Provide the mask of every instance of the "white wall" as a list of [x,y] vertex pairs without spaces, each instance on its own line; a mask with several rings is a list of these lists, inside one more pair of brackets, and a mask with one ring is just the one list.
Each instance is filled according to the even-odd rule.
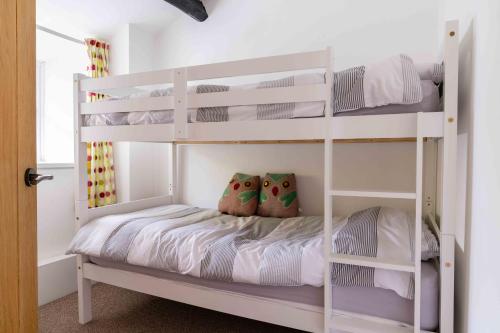
[[500,52],[500,21],[498,20],[500,11],[500,2],[492,0],[475,1],[477,8],[477,14],[474,25],[476,40],[475,64],[476,68],[475,106],[473,124],[473,140],[474,144],[473,157],[472,206],[471,223],[473,227],[471,233],[470,294],[470,307],[469,332],[500,332],[500,287],[498,283],[500,279],[500,265],[491,262],[491,258],[500,252],[500,219],[497,214],[498,206],[500,199],[500,155],[498,154],[500,141],[500,133],[497,126],[500,122],[500,85],[497,78],[500,73],[500,64],[498,56]]
[[44,167],[38,166],[39,173],[54,175],[54,179],[50,181],[45,181],[37,186],[37,214],[38,228],[37,232],[38,242],[38,259],[41,261],[64,254],[75,232],[74,217],[74,200],[73,181],[74,171],[73,167]]
[[[116,75],[125,74],[129,73],[130,51],[130,41],[129,34],[130,26],[127,24],[122,26],[117,27],[113,35],[106,37],[110,44],[110,75]],[[130,144],[127,142],[114,142],[114,149],[115,177],[117,199],[118,202],[130,201],[130,188],[129,184],[130,174]]]
[[[496,126],[500,120],[500,96],[498,92],[500,88],[497,78],[500,73],[500,64],[497,57],[500,52],[500,23],[497,16],[500,11],[500,2],[492,0],[463,0],[457,1],[445,0],[443,4],[443,14],[445,18],[454,17],[461,19],[461,38],[459,100],[459,132],[462,139],[460,148],[464,157],[468,157],[467,168],[461,180],[468,190],[464,205],[457,208],[465,208],[463,221],[458,221],[464,235],[463,243],[457,242],[456,293],[457,299],[456,332],[500,332],[500,288],[498,284],[500,277],[500,268],[496,263],[495,256],[500,250],[500,220],[497,216],[496,212],[500,196],[500,160],[498,152],[500,134]],[[463,158],[459,163],[466,164]]]
[[[218,200],[231,176],[236,172],[241,172],[264,176],[265,172],[280,173],[294,172],[296,174],[300,205],[304,215],[323,215],[323,144],[288,144],[280,145],[270,144],[268,145],[212,145],[180,146],[181,200],[186,203],[203,207],[217,207]],[[342,144],[334,145],[334,167],[335,173],[334,184],[339,188],[364,189],[368,188],[392,190],[411,191],[415,186],[415,169],[415,145],[411,143],[391,143],[392,149],[382,149],[383,144],[353,144],[361,154],[354,154],[353,145]],[[334,203],[336,214],[346,214],[363,201],[363,205],[375,204],[375,200],[356,199],[352,201],[338,198]],[[408,201],[400,201],[392,203],[402,207],[412,207]],[[390,175],[390,177],[380,177],[380,175]]]
[[434,0],[413,1],[387,0],[376,1],[364,0],[351,1],[347,0],[336,1],[268,0],[241,1],[236,0],[210,0],[205,2],[209,15],[208,19],[202,23],[197,22],[185,15],[181,16],[169,25],[158,38],[155,63],[156,68],[199,64],[253,57],[321,49],[331,45],[335,52],[335,65],[339,68],[367,62],[400,53],[406,53],[433,61],[438,51],[438,25],[439,3]]
[[[334,48],[336,69],[377,60],[394,54],[405,53],[412,55],[417,59],[431,61],[438,59],[438,26],[439,4],[433,0],[410,2],[396,0],[374,1],[323,1],[273,0],[245,1],[205,1],[210,16],[205,22],[199,23],[186,16],[180,16],[156,37],[154,65],[156,69],[320,49],[330,46]],[[215,207],[219,196],[233,172],[240,171],[264,175],[268,171],[296,172],[298,178],[299,198],[305,214],[322,214],[323,200],[323,154],[321,145],[288,145],[230,146],[204,145],[200,146],[183,146],[180,155],[183,181],[181,191],[184,202],[205,207]],[[390,144],[395,148],[387,152],[378,145],[347,146],[342,144],[336,147],[337,172],[339,185],[344,186],[410,190],[414,189],[414,152],[412,143]],[[339,199],[334,206],[338,214],[354,208],[353,204]],[[343,162],[360,159],[364,157],[375,157],[356,164],[352,167]],[[375,201],[363,201],[365,206]]]
[[[168,194],[168,166],[167,159],[168,145],[157,143],[119,142],[114,144],[115,172],[118,202],[123,202]],[[110,69],[111,75],[148,71],[153,69],[153,55],[155,54],[153,34],[144,30],[138,24],[127,24],[117,28],[114,34],[108,37],[110,41]]]
[[[168,145],[159,143],[148,143],[130,142],[130,175],[132,175],[129,180],[130,194],[130,200],[134,200],[168,194],[168,165],[167,161],[168,151]],[[148,71],[153,70],[153,58],[155,54],[155,48],[153,34],[143,29],[137,24],[129,24],[129,33],[130,46],[129,73]]]
[[73,256],[64,255],[75,232],[74,201],[74,191],[73,187],[74,175],[74,169],[72,165],[42,165],[38,164],[38,173],[54,175],[54,179],[40,183],[37,187],[37,227],[38,263],[38,303],[42,305],[68,294],[76,290],[76,263]]

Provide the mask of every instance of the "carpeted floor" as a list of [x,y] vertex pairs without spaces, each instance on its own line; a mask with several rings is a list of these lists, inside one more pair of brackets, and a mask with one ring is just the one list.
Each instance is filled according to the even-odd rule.
[[103,284],[96,284],[93,288],[93,321],[85,325],[78,324],[77,297],[76,293],[69,295],[39,308],[39,322],[40,332],[62,333],[79,332],[118,332],[122,333],[133,332],[166,332],[170,333],[177,332],[194,332],[227,333],[231,332],[246,333],[263,333],[267,332],[280,333],[298,333],[299,331],[242,318],[155,297]]

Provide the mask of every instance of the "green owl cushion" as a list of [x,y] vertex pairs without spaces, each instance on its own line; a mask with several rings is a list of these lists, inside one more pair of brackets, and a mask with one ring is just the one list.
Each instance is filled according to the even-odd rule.
[[231,179],[224,192],[219,202],[218,208],[221,213],[225,213],[237,216],[250,216],[255,215],[257,209],[260,180],[260,176],[253,176],[240,173],[236,173]]
[[294,174],[268,174],[263,178],[259,199],[258,216],[285,218],[298,216],[298,203],[296,181]]

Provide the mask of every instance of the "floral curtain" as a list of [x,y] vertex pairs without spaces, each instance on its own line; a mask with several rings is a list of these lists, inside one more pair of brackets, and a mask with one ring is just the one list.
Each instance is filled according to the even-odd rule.
[[[113,146],[111,142],[89,142],[87,145],[87,163],[88,185],[88,200],[89,208],[92,208],[106,205],[116,203],[116,197],[115,178],[113,158]],[[85,42],[90,63],[87,69],[91,77],[95,78],[108,76],[109,64],[109,45],[104,42],[94,39],[86,39]],[[104,95],[96,93],[89,92],[87,96],[88,101],[93,102],[104,98]]]

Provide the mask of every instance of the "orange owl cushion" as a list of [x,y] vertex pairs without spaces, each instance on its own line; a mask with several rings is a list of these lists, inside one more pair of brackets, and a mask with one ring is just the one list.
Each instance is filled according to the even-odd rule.
[[294,174],[268,174],[264,178],[262,184],[259,198],[258,215],[260,216],[285,218],[298,216],[298,205],[296,181]]
[[225,213],[237,216],[250,216],[255,214],[257,209],[260,180],[260,176],[253,176],[240,173],[236,173],[231,179],[222,196],[219,202],[218,208],[221,213]]

